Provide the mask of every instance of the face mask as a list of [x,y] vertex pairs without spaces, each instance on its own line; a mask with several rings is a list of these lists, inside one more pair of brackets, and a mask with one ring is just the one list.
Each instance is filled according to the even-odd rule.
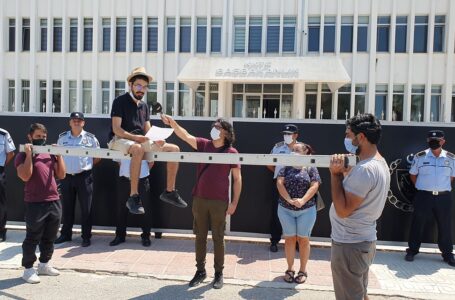
[[47,145],[46,144],[46,139],[32,139],[32,145],[41,146]]
[[433,139],[429,140],[428,144],[430,148],[430,149],[435,150],[441,147],[440,145],[440,141],[438,140]]
[[284,140],[285,144],[289,144],[288,145],[292,143],[293,142],[292,135],[284,135]]
[[359,147],[352,144],[352,139],[348,138],[345,138],[344,140],[344,144],[347,151],[353,154],[356,154],[358,148]]
[[214,140],[218,140],[220,137],[220,130],[216,129],[218,128],[213,127],[211,130],[210,135],[213,141]]

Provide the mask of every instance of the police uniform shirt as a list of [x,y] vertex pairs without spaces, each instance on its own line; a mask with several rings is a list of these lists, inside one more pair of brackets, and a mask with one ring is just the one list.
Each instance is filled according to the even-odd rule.
[[455,155],[443,149],[439,157],[435,157],[430,149],[416,153],[411,168],[408,172],[412,175],[417,175],[417,179],[415,185],[418,190],[432,191],[436,191],[440,192],[445,191],[451,191],[451,177],[455,177]]
[[[92,134],[83,130],[79,136],[75,137],[71,134],[71,130],[69,130],[60,134],[57,143],[59,146],[70,147],[95,148],[100,148],[99,143],[96,137]],[[71,174],[77,174],[86,171],[91,170],[93,166],[93,158],[89,157],[63,156],[65,162],[66,168],[66,173]]]
[[[275,145],[272,150],[270,154],[289,154],[292,152],[288,145],[283,141],[276,144]],[[284,166],[280,165],[277,165],[275,166],[274,177],[272,178],[276,179],[279,172]]]
[[13,141],[8,131],[5,130],[0,128],[0,167],[4,167],[5,165],[7,154],[15,150],[16,149]]
[[[121,160],[120,161],[119,176],[122,177],[130,178],[130,166],[131,160],[125,159]],[[142,160],[141,165],[140,174],[139,178],[143,178],[148,177],[150,173],[148,163],[146,160]]]

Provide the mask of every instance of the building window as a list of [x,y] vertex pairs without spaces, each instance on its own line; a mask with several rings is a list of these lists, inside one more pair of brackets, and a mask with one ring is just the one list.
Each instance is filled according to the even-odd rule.
[[15,111],[15,81],[13,80],[8,80],[8,111],[12,112]]
[[8,51],[13,52],[15,51],[15,33],[16,29],[15,27],[16,23],[15,19],[9,19],[9,42]]
[[92,82],[87,80],[88,81],[84,80],[85,81],[82,81],[83,90],[82,91],[82,100],[83,112],[86,113],[91,113],[92,111]]
[[308,51],[311,52],[319,52],[320,29],[320,18],[319,16],[317,17],[309,17],[308,20]]
[[56,52],[61,52],[62,50],[62,19],[60,18],[55,18],[53,21],[53,51]]
[[248,48],[248,52],[251,53],[260,53],[261,51],[262,35],[262,18],[260,17],[250,17],[249,24],[249,33]]
[[77,108],[77,81],[73,80],[70,80],[68,83],[68,104],[69,112],[72,112],[79,111]]
[[283,34],[282,51],[285,52],[295,52],[295,45],[296,21],[296,17],[284,17],[283,24]]
[[326,16],[324,20],[324,39],[323,52],[327,52],[326,53],[335,51],[335,25],[336,17],[334,16]]
[[115,81],[115,85],[114,98],[116,98],[121,95],[125,93],[125,82],[123,81]]
[[428,23],[428,16],[415,16],[414,40],[414,53],[423,53],[427,52],[427,45]]
[[352,52],[353,42],[353,17],[351,16],[342,16],[341,19],[341,32],[340,47],[340,51],[343,52]]
[[46,112],[47,94],[47,82],[44,80],[39,80],[39,108],[38,108],[40,112]]
[[195,103],[194,104],[194,116],[204,116],[204,110],[205,94],[205,90],[206,84],[204,83],[200,83],[195,92],[194,99]]
[[218,116],[218,83],[210,83],[209,86],[209,109],[210,113],[209,115],[210,117],[214,117]]
[[102,114],[109,114],[110,104],[110,82],[108,81],[102,81],[101,84],[101,88],[102,104],[101,102],[102,108]]
[[69,51],[72,52],[76,52],[77,50],[77,43],[78,25],[78,19],[76,18],[72,18],[70,19],[69,44]]
[[158,18],[148,18],[148,22],[147,35],[147,51],[152,52],[157,52],[158,48]]
[[111,33],[111,19],[109,18],[103,18],[102,21],[102,51],[110,51]]
[[150,83],[149,83],[147,91],[147,103],[150,109],[150,113],[152,114],[152,109],[157,103],[157,84],[156,82],[152,82]]
[[233,117],[245,117],[245,115],[243,111],[244,85],[242,84],[233,84],[232,105],[232,111]]
[[40,51],[47,51],[47,29],[48,31],[47,24],[47,19],[40,19]]
[[332,117],[332,93],[329,88],[327,84],[322,84],[321,97],[321,107],[319,119],[331,119]]
[[186,53],[191,51],[191,18],[180,18],[180,52]]
[[367,51],[368,39],[368,31],[369,17],[367,16],[360,16],[358,17],[357,38],[357,52],[365,52]]
[[127,23],[126,18],[117,18],[116,21],[116,52],[125,52],[126,50],[126,39]]
[[386,120],[387,118],[387,106],[388,86],[385,84],[380,84],[376,85],[375,106],[375,116],[380,120]]
[[53,80],[52,89],[53,89],[52,100],[52,111],[53,113],[57,113],[61,112],[61,81],[59,80]]
[[363,114],[365,111],[366,96],[367,86],[366,84],[358,84],[355,86],[355,90],[354,109],[354,113],[358,115],[359,114]]
[[337,119],[340,120],[346,120],[349,118],[350,114],[350,110],[351,104],[350,106],[351,90],[351,85],[345,85],[338,90],[338,98],[337,115]]
[[445,31],[444,33],[445,25],[445,16],[443,15],[438,15],[436,17],[435,15],[434,36],[433,51],[436,52],[443,52],[444,46],[444,39]]
[[392,121],[403,121],[404,100],[404,85],[394,85],[393,87],[393,91],[392,112]]
[[305,105],[304,118],[309,119],[316,119],[317,111],[317,100],[318,88],[318,84],[306,84],[305,87]]
[[133,21],[133,52],[141,52],[142,50],[142,18],[134,18]]
[[166,39],[167,45],[166,50],[170,52],[176,51],[175,50],[175,18],[167,18],[167,41]]
[[405,53],[406,51],[407,39],[407,16],[397,16],[396,19],[396,25],[395,46],[395,52],[400,53]]
[[431,102],[430,117],[430,121],[433,122],[440,122],[442,121],[443,111],[443,105],[441,100],[442,90],[442,86],[440,85],[433,85],[431,89]]
[[24,112],[29,112],[30,110],[30,81],[28,80],[22,80],[22,92],[21,111]]
[[93,51],[93,19],[91,18],[84,18],[84,38],[83,51]]
[[389,50],[389,46],[390,24],[390,16],[378,16],[377,23],[377,52],[388,52]]
[[178,110],[178,115],[183,116],[191,116],[190,104],[191,104],[190,94],[188,86],[182,83],[179,83],[179,99],[178,106],[179,112]]
[[424,102],[425,86],[423,85],[413,85],[412,87],[411,100],[411,113],[410,120],[416,122],[420,122],[423,120],[424,110]]
[[277,53],[279,52],[279,48],[280,26],[280,18],[278,17],[268,17],[267,22],[267,38],[266,49],[268,53]]
[[22,21],[22,51],[30,51],[30,19],[26,18],[23,18]]
[[234,52],[238,53],[243,52],[245,52],[245,47],[246,27],[246,21],[245,17],[235,17],[234,20]]
[[171,115],[171,116],[174,115],[174,83],[170,82],[166,82],[165,85],[165,90],[166,88],[165,95],[165,110],[166,114]]
[[212,17],[211,20],[211,52],[213,53],[217,53],[221,52],[221,40],[222,22],[222,18],[218,17]]
[[196,39],[197,37],[196,44],[196,52],[201,53],[205,53],[206,51],[206,44],[207,36],[206,38],[207,32],[207,19],[205,18],[197,18],[197,28]]

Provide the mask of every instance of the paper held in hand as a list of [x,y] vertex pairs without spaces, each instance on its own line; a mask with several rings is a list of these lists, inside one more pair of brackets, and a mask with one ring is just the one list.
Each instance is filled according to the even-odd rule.
[[152,126],[146,134],[145,136],[149,138],[152,141],[158,141],[167,139],[172,134],[174,130],[171,128],[163,128],[156,126]]

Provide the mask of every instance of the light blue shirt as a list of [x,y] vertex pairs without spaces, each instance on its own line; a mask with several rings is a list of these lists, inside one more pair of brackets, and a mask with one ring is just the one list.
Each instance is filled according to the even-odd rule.
[[414,157],[409,173],[412,175],[417,175],[417,179],[415,185],[418,190],[433,191],[451,191],[451,177],[455,177],[455,155],[443,149],[439,157],[435,157],[430,149],[417,153]]
[[[283,141],[276,144],[275,145],[270,153],[271,154],[289,154],[292,152],[288,145],[283,142],[285,141]],[[276,179],[280,170],[285,166],[279,165],[277,165],[275,166],[274,177],[272,178]]]
[[[57,143],[59,146],[70,147],[93,148],[100,148],[99,143],[96,137],[92,134],[83,130],[80,135],[75,137],[71,134],[71,130],[69,130],[60,134]],[[91,170],[93,166],[93,158],[89,157],[63,156],[65,162],[66,168],[66,173],[71,174],[76,174],[85,171]]]
[[[119,176],[130,178],[130,166],[131,160],[125,159],[119,161],[120,165],[119,172]],[[150,172],[149,168],[148,163],[146,160],[142,160],[141,165],[140,174],[139,178],[144,178],[149,176]]]
[[8,131],[5,130],[0,128],[0,166],[5,166],[5,165],[7,154],[15,150],[16,149],[13,141]]

